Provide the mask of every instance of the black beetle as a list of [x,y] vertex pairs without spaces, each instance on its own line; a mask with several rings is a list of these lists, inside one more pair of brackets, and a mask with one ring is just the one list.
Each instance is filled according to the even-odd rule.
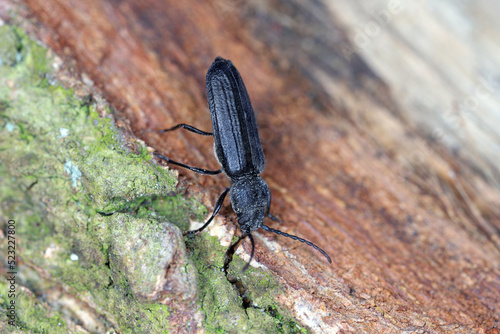
[[255,244],[251,232],[259,228],[272,232],[303,242],[321,252],[331,264],[331,259],[326,252],[314,244],[304,239],[276,230],[264,225],[264,218],[267,216],[274,220],[278,220],[270,214],[271,195],[268,185],[260,176],[265,167],[265,160],[259,136],[254,113],[246,88],[239,73],[231,61],[217,56],[206,74],[206,82],[208,101],[212,121],[213,133],[203,131],[186,124],[179,124],[171,128],[161,131],[162,133],[182,128],[197,134],[214,137],[215,155],[222,168],[218,170],[209,170],[189,166],[172,160],[155,152],[155,156],[170,163],[186,168],[201,174],[215,175],[223,172],[229,177],[231,184],[220,196],[217,201],[212,215],[202,227],[186,234],[191,234],[201,231],[207,227],[219,211],[228,192],[229,192],[233,210],[237,213],[238,222],[243,233],[241,239],[248,235],[252,244],[252,250],[250,260],[243,270],[247,268],[254,255]]

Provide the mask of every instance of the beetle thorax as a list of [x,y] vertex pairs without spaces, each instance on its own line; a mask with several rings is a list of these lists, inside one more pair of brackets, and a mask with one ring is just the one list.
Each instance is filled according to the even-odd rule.
[[260,176],[252,175],[240,179],[233,184],[230,191],[230,198],[233,209],[237,215],[239,224],[242,231],[247,234],[261,227],[268,212],[271,196],[269,188],[267,184]]

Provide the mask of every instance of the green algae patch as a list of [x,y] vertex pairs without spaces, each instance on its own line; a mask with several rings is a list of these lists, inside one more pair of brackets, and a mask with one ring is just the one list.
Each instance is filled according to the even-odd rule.
[[[174,200],[159,199],[153,202],[152,207],[158,214],[166,218],[167,220],[172,222],[183,231],[187,231],[190,226],[190,218],[192,218],[196,221],[204,221],[207,215],[206,207],[200,204],[200,202],[193,198],[186,198],[180,195],[175,195]],[[185,212],[190,212],[193,217],[187,217]]]
[[244,273],[240,273],[246,263],[238,257],[234,256],[229,268],[227,278],[224,272],[224,255],[227,249],[221,246],[218,239],[205,233],[189,238],[186,243],[198,271],[199,281],[199,300],[200,306],[205,316],[205,327],[208,333],[308,333],[291,316],[288,311],[276,302],[277,296],[285,292],[277,280],[267,270],[251,268]]
[[[16,323],[21,332],[72,332],[73,323],[82,323],[89,332],[114,330],[124,333],[163,333],[169,330],[170,311],[167,306],[152,304],[177,295],[195,298],[196,274],[189,267],[180,233],[170,220],[181,225],[202,211],[194,200],[187,201],[175,195],[176,178],[173,173],[152,163],[146,147],[141,142],[132,142],[116,126],[112,118],[100,118],[95,109],[69,89],[59,86],[52,71],[52,60],[48,51],[30,39],[16,28],[6,25],[0,27],[0,180],[0,203],[1,229],[10,218],[16,221],[16,256],[23,261],[17,277],[19,310],[16,315]],[[41,296],[45,293],[44,280],[50,280],[66,297],[39,300],[29,295],[27,290]],[[73,312],[63,317],[53,309],[63,306],[68,295],[74,296]],[[165,207],[180,208],[174,215],[164,215],[153,208],[158,201]],[[2,239],[0,260],[5,261],[7,242]],[[165,275],[174,282],[170,290],[165,290]],[[83,312],[90,304],[94,312]],[[28,274],[27,266],[37,269]],[[169,258],[176,262],[168,265]]]
[[[4,318],[0,327],[0,331],[3,333],[9,332],[10,333],[22,333],[21,329],[26,328],[30,328],[33,332],[40,333],[85,333],[80,331],[76,331],[72,328],[70,329],[66,324],[63,314],[55,310],[49,308],[33,296],[30,296],[26,294],[19,294],[15,301],[16,312],[18,313],[20,320],[16,323],[19,326],[18,331],[14,331],[14,327],[7,325]],[[5,280],[0,281],[0,303],[1,307],[8,310],[11,306],[9,298],[7,299],[9,287]],[[2,327],[6,331],[1,331]]]

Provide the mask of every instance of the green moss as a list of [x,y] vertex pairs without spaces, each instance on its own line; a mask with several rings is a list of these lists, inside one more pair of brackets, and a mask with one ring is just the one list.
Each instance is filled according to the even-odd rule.
[[[185,231],[189,229],[189,218],[199,221],[203,221],[207,214],[206,208],[193,198],[186,199],[180,195],[176,195],[174,200],[159,199],[153,202],[153,209],[161,215],[165,217],[170,221],[177,225],[181,230]],[[187,217],[185,212],[191,212],[193,217]]]
[[[29,39],[18,29],[5,25],[0,27],[0,138],[0,215],[16,220],[16,237],[21,241],[17,254],[23,261],[43,270],[57,284],[69,287],[71,292],[90,297],[98,311],[117,322],[121,333],[162,333],[168,330],[169,313],[166,307],[148,303],[134,295],[130,283],[140,275],[131,276],[121,272],[119,260],[111,251],[142,234],[152,239],[139,262],[147,269],[159,267],[155,255],[162,237],[155,231],[166,226],[168,219],[160,213],[154,211],[154,203],[162,201],[169,207],[181,207],[172,217],[182,224],[191,216],[198,214],[199,204],[174,195],[176,181],[172,173],[150,162],[151,158],[143,144],[126,142],[112,119],[99,117],[93,108],[75,96],[74,92],[57,85],[51,73],[51,60],[46,49]],[[55,313],[50,314],[47,307],[21,292],[20,297],[22,312],[18,313],[19,330],[38,332],[67,332],[66,321]],[[42,281],[21,275],[19,281],[35,293],[43,291]],[[116,224],[118,212],[127,223],[121,227]],[[152,282],[143,280],[134,282],[147,288]],[[6,244],[2,243],[1,261],[4,261]],[[148,271],[142,271],[144,278],[151,278]]]
[[244,274],[240,273],[246,263],[238,257],[234,257],[229,269],[229,274],[239,279],[247,290],[247,295],[252,302],[250,307],[244,308],[242,298],[238,294],[235,288],[227,279],[223,270],[223,264],[226,248],[222,247],[216,238],[205,233],[190,238],[187,242],[188,247],[191,251],[191,256],[198,270],[200,284],[200,305],[205,315],[205,325],[208,333],[297,333],[308,332],[296,323],[290,315],[288,311],[276,303],[276,297],[284,291],[273,276],[267,271],[250,267]]
[[2,42],[2,48],[0,48],[0,66],[12,66],[16,64],[22,57],[21,48],[22,50],[22,42],[16,30],[11,28],[6,27],[4,28],[0,27],[0,39]]
[[[46,307],[42,302],[38,301],[35,297],[24,294],[17,291],[15,299],[8,298],[9,285],[3,278],[0,282],[0,304],[3,309],[10,309],[17,315],[15,323],[18,327],[19,333],[28,328],[32,331],[38,333],[81,333],[83,332],[70,330],[67,326],[63,316],[60,312]],[[5,319],[2,320],[3,324],[6,332],[15,333],[14,328],[6,323]],[[14,304],[9,303],[14,300]]]

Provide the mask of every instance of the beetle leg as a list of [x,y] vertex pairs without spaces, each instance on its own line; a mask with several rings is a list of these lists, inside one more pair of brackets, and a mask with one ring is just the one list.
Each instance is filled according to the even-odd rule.
[[238,247],[242,240],[248,236],[251,242],[252,248],[250,258],[250,260],[246,263],[241,272],[243,273],[248,269],[253,258],[254,257],[255,243],[253,236],[249,233],[250,234],[244,234],[238,238],[238,240],[234,243],[230,245],[226,252],[224,260],[224,270],[227,277],[227,271],[230,263],[235,252],[237,247]]
[[223,171],[221,169],[217,170],[208,170],[201,168],[189,166],[179,162],[173,160],[158,153],[154,153],[154,156],[167,162],[176,165],[190,170],[200,174],[209,175],[214,175],[219,174]]
[[193,234],[201,231],[207,227],[218,213],[219,212],[225,198],[231,187],[228,187],[220,196],[217,201],[213,212],[211,216],[205,224],[200,228],[196,230],[189,231],[184,234],[185,235]]
[[166,132],[175,130],[179,128],[182,128],[194,133],[201,135],[208,136],[213,136],[213,133],[203,131],[196,128],[187,124],[182,123],[173,127],[163,130],[159,131],[159,133],[164,133]]
[[245,265],[242,270],[242,274],[243,273],[248,269],[253,258],[254,257],[255,243],[252,235],[249,232],[248,236],[251,242],[252,248],[251,252],[250,259]]

